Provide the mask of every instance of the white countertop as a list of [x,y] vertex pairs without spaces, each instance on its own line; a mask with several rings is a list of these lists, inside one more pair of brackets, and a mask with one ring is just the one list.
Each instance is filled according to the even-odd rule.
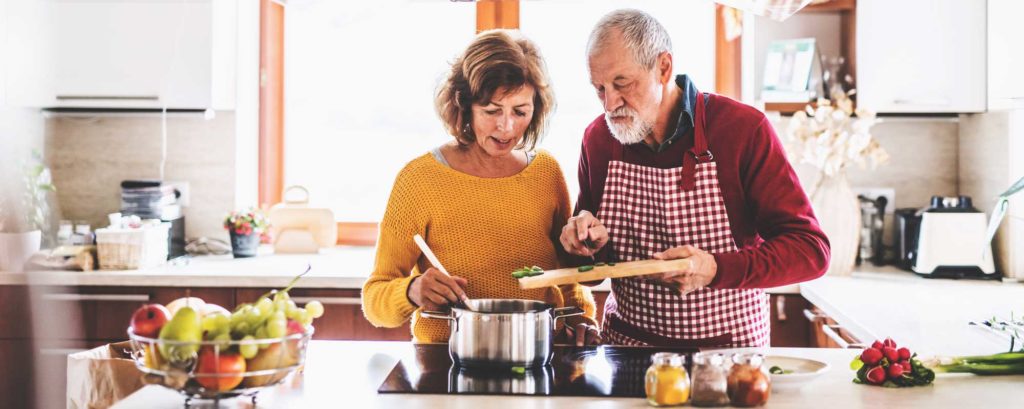
[[360,289],[372,269],[375,253],[373,247],[339,246],[324,249],[318,254],[267,254],[268,248],[261,248],[261,253],[258,257],[234,259],[231,255],[188,257],[176,260],[164,266],[137,270],[95,270],[90,272],[68,271],[32,271],[25,273],[0,272],[0,285],[21,285],[25,284],[83,286],[135,286],[246,287],[281,287],[306,269],[307,265],[312,267],[309,273],[297,283],[296,288],[327,288]]
[[[322,249],[319,254],[273,254],[269,246],[262,246],[259,257],[236,259],[230,255],[187,257],[175,260],[164,266],[135,270],[97,270],[89,272],[71,271],[32,271],[25,273],[0,272],[0,285],[23,285],[27,284],[79,286],[157,286],[176,287],[180,286],[231,287],[280,287],[285,285],[296,275],[304,271],[307,265],[313,266],[310,273],[297,283],[296,288],[317,288],[360,289],[374,267],[375,247],[353,246],[340,246]],[[799,294],[799,285],[790,285],[766,290],[774,294]],[[590,288],[595,291],[611,291],[610,279]]]
[[[606,408],[650,408],[642,398],[544,397],[518,396],[466,395],[379,394],[375,391],[399,359],[412,359],[413,351],[409,343],[383,342],[315,341],[310,344],[304,375],[294,377],[272,390],[261,392],[258,399],[259,407],[323,408],[401,408],[405,409],[450,407],[465,408],[512,409],[593,407]],[[897,389],[858,385],[851,382],[855,374],[847,366],[856,352],[838,349],[773,348],[767,354],[809,358],[829,363],[828,371],[799,390],[775,391],[770,398],[766,408],[819,408],[826,405],[831,409],[862,408],[983,408],[1010,407],[1024,401],[1024,376],[1005,376],[987,377],[939,374],[932,386]],[[152,409],[183,407],[184,399],[175,392],[156,386],[148,386],[113,406],[119,409],[147,408]],[[223,408],[250,408],[249,402],[235,399],[220,402]]]
[[801,293],[806,299],[820,308],[865,344],[869,344],[874,340],[892,336],[896,342],[924,354],[965,355],[989,354],[1006,351],[1009,347],[1009,339],[969,325],[969,321],[982,321],[996,316],[1006,320],[1012,311],[1015,317],[1024,317],[1024,284],[993,281],[930,279],[890,267],[870,272],[855,272],[849,277],[825,277],[801,284]]

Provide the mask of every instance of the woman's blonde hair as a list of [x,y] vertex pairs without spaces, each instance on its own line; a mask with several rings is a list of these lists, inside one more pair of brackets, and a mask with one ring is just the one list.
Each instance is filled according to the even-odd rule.
[[515,31],[498,29],[481,32],[451,66],[451,70],[440,86],[435,98],[435,108],[446,129],[462,146],[475,142],[476,138],[472,130],[472,104],[488,105],[499,88],[505,87],[511,93],[529,84],[535,90],[533,115],[519,146],[533,150],[546,129],[548,118],[554,107],[554,97],[548,78],[543,59],[534,43]]

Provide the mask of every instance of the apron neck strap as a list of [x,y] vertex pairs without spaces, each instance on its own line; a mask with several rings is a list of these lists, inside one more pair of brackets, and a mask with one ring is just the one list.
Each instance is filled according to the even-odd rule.
[[690,191],[695,189],[696,179],[696,165],[699,163],[706,163],[710,162],[714,159],[713,155],[708,148],[707,140],[705,134],[704,96],[702,92],[698,92],[693,121],[694,145],[687,152],[684,157],[683,164],[683,172],[680,181],[680,187],[685,191]]

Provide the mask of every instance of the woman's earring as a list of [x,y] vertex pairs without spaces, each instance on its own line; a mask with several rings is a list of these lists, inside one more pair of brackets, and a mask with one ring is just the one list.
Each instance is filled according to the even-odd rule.
[[469,122],[466,122],[463,127],[462,131],[463,135],[467,136],[471,136],[472,134],[472,129]]

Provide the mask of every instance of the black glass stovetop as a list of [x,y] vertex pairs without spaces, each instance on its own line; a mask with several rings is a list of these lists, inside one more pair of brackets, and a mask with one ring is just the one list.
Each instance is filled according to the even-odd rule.
[[415,361],[403,360],[398,363],[378,389],[379,393],[460,394],[574,396],[644,397],[644,375],[651,362],[650,357],[656,352],[675,352],[689,355],[697,350],[693,349],[676,349],[616,346],[595,346],[587,347],[557,346],[553,348],[554,355],[550,365],[518,371],[507,368],[465,368],[454,366],[450,357],[447,344],[416,344],[415,349]]

